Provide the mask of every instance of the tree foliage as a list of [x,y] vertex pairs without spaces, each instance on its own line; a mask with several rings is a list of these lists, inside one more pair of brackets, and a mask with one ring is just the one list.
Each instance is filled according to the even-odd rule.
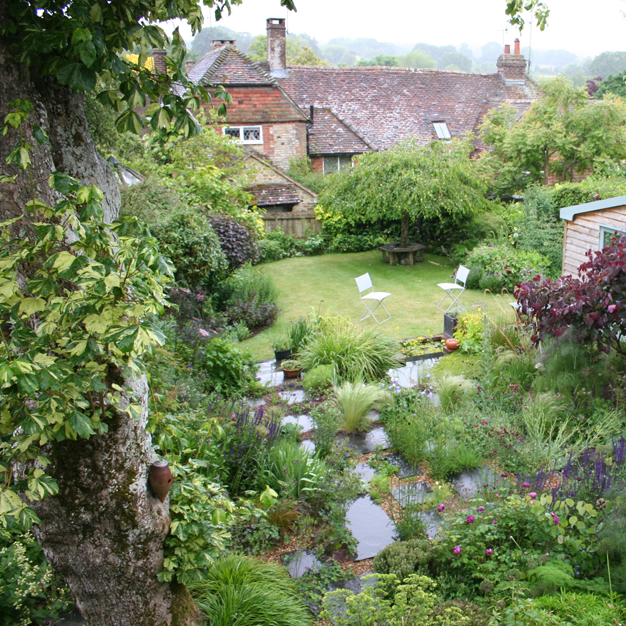
[[626,236],[620,239],[614,238],[610,244],[600,251],[587,251],[588,261],[580,266],[577,277],[567,276],[552,280],[541,281],[538,277],[533,280],[522,283],[516,292],[516,297],[521,306],[521,312],[532,317],[535,324],[534,342],[540,342],[548,336],[558,338],[567,335],[582,344],[595,343],[600,350],[608,353],[612,349],[626,357],[626,348],[621,344],[626,332]]
[[589,75],[602,77],[604,79],[612,75],[622,73],[626,68],[626,52],[618,51],[608,51],[602,53],[594,58],[590,63],[588,71]]
[[381,220],[402,220],[403,226],[402,240],[406,241],[410,221],[458,223],[486,206],[484,195],[486,188],[486,178],[477,162],[469,158],[472,147],[470,143],[454,140],[448,143],[435,142],[427,146],[421,146],[411,140],[397,145],[388,151],[368,153],[360,157],[352,171],[338,177],[320,194],[319,203],[323,208],[327,220],[344,222],[349,224],[372,223]]
[[624,71],[610,75],[604,80],[600,82],[594,95],[597,98],[603,98],[609,94],[623,98],[626,97],[626,69]]
[[506,105],[490,112],[485,118],[480,128],[483,142],[493,150],[484,158],[493,161],[497,172],[496,186],[502,191],[518,191],[534,181],[547,184],[551,175],[562,181],[571,180],[576,173],[584,173],[593,168],[605,168],[626,158],[626,105],[620,99],[608,98],[599,102],[589,101],[584,88],[574,88],[567,80],[558,78],[541,84],[542,95],[516,122],[517,112],[512,106]]

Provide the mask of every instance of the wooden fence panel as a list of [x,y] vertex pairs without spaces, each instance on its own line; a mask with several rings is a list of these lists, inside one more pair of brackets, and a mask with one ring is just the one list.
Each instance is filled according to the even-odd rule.
[[316,233],[321,231],[321,223],[316,219],[313,211],[302,211],[294,213],[280,212],[266,214],[263,219],[266,232],[270,232],[277,228],[282,228],[285,234],[294,236],[296,238],[303,238],[309,233]]

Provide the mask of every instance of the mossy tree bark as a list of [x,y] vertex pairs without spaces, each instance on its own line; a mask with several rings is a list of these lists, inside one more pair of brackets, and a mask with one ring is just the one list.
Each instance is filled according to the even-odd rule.
[[[106,435],[52,444],[48,452],[52,462],[47,471],[59,482],[59,494],[34,505],[42,523],[33,530],[47,558],[68,584],[83,615],[90,624],[99,626],[200,624],[200,616],[184,587],[158,581],[157,575],[163,565],[163,541],[169,529],[168,503],[163,504],[151,495],[147,482],[148,467],[156,458],[145,425],[147,413],[147,386],[145,381],[124,381],[128,385],[134,385],[144,404],[144,418],[138,422],[121,413],[108,423],[109,431]],[[39,145],[27,128],[22,137],[32,145],[32,181],[27,174],[7,165],[5,159],[19,137],[14,130],[0,139],[0,175],[20,175],[16,184],[0,184],[0,221],[23,214],[24,205],[34,196],[50,204],[58,201],[46,182],[54,170],[65,172],[85,184],[99,186],[106,196],[103,205],[106,221],[117,219],[120,206],[120,193],[114,174],[96,150],[89,133],[81,95],[48,79],[37,76],[36,69],[17,63],[4,40],[0,36],[0,123],[10,110],[10,101],[17,99],[29,100],[34,106],[30,121],[42,127],[50,138],[50,146]],[[0,2],[0,20],[5,9]]]

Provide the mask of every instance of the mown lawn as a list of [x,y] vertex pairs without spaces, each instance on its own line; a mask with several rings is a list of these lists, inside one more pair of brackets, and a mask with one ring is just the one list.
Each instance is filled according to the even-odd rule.
[[[283,332],[291,321],[315,311],[345,316],[365,328],[377,327],[380,331],[398,339],[441,333],[443,329],[443,313],[436,307],[444,293],[436,284],[450,281],[454,268],[448,258],[425,254],[425,261],[412,266],[391,266],[383,263],[380,251],[292,258],[257,266],[259,271],[272,278],[279,292],[278,303],[281,309],[276,323],[269,329],[244,342],[242,346],[250,351],[257,360],[273,358],[272,340]],[[370,318],[357,322],[365,310],[359,299],[354,278],[367,272],[371,275],[375,290],[391,292],[384,304],[392,315],[390,320],[380,325]],[[460,297],[463,305],[484,304],[493,315],[513,317],[513,313],[507,303],[514,299],[510,296],[494,298],[491,294],[468,290]]]

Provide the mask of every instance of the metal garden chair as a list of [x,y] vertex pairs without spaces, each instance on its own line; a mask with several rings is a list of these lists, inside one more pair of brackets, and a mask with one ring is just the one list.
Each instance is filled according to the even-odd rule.
[[[392,294],[385,292],[374,292],[372,282],[369,272],[356,278],[355,279],[359,293],[359,297],[366,309],[366,314],[365,312],[359,321],[363,320],[370,316],[379,324],[391,318],[391,315],[383,304],[383,300]],[[383,320],[378,320],[374,313],[380,306],[387,313],[388,317]],[[371,290],[369,293],[363,294],[369,290]]]
[[[436,285],[445,291],[445,295],[438,305],[438,309],[446,313],[454,306],[465,289],[467,280],[470,270],[467,268],[461,265],[457,270],[454,283],[441,283]],[[451,304],[445,309],[441,307],[448,297],[452,300]]]

